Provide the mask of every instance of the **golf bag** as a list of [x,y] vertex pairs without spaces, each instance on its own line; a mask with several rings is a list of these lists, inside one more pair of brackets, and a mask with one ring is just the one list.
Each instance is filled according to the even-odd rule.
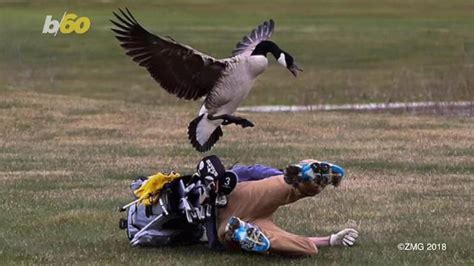
[[[120,211],[127,211],[127,218],[120,219],[120,229],[126,229],[128,238],[132,246],[155,246],[192,244],[207,241],[210,248],[216,248],[220,246],[217,236],[216,223],[216,207],[226,206],[226,195],[230,194],[238,182],[236,173],[226,170],[217,156],[212,155],[204,158],[199,162],[196,174],[181,176],[165,184],[158,192],[159,197],[151,204],[143,204],[138,197],[132,202],[122,207]],[[151,179],[146,177],[139,177],[133,181],[130,187],[134,193]]]

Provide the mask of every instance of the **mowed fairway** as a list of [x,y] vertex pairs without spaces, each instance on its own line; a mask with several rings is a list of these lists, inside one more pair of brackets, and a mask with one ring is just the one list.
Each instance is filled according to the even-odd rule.
[[[150,4],[145,1],[76,4],[52,0],[48,3],[36,2],[0,3],[0,80],[0,264],[27,263],[68,264],[209,264],[213,265],[306,264],[472,264],[473,218],[472,196],[474,176],[474,121],[473,117],[416,115],[387,113],[310,112],[306,113],[244,113],[257,127],[243,130],[234,126],[225,127],[223,138],[210,153],[219,155],[227,165],[261,163],[279,167],[310,157],[335,162],[347,168],[347,178],[338,189],[328,188],[319,195],[280,209],[275,217],[277,223],[291,232],[308,235],[324,235],[356,223],[361,235],[360,243],[352,249],[321,249],[317,257],[293,259],[211,251],[201,246],[152,249],[131,248],[123,231],[119,231],[117,206],[130,201],[129,182],[134,176],[169,170],[191,173],[202,155],[193,150],[186,138],[186,125],[196,114],[198,104],[176,100],[158,88],[145,71],[127,59],[109,30],[111,11],[127,5],[148,29],[174,38],[217,57],[226,57],[240,37],[264,19],[274,18],[277,24],[274,40],[297,59],[306,70],[295,80],[288,71],[272,64],[258,81],[246,104],[303,104],[427,100],[473,100],[474,54],[474,5],[469,1],[287,1],[274,1],[270,3],[207,1],[202,4],[168,1]],[[91,30],[83,36],[45,36],[40,33],[47,14],[58,20],[65,10],[92,18]],[[405,243],[446,243],[446,251],[399,251],[396,244]]]

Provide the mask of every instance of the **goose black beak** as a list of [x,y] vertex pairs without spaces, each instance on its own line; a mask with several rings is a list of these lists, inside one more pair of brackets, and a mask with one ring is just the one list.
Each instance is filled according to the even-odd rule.
[[302,69],[295,64],[291,65],[293,66],[288,67],[289,71],[296,77],[297,77],[298,71],[303,72],[303,69]]

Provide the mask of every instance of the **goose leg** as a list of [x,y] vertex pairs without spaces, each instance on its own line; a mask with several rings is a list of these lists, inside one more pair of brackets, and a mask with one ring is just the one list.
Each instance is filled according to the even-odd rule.
[[217,116],[209,115],[208,114],[208,119],[213,120],[223,119],[224,120],[222,124],[223,125],[235,124],[238,125],[242,126],[244,128],[249,127],[253,127],[254,125],[252,122],[245,118],[237,116],[227,115],[229,114],[226,114]]

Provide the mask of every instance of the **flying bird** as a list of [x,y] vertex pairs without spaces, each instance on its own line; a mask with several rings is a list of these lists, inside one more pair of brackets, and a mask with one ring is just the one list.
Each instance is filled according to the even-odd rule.
[[274,42],[270,41],[275,25],[273,20],[265,21],[254,29],[238,43],[229,58],[217,59],[202,53],[189,46],[177,42],[169,36],[163,37],[152,34],[142,27],[127,8],[125,11],[119,9],[120,14],[113,12],[117,21],[109,20],[117,27],[111,29],[116,33],[116,37],[129,56],[142,67],[146,68],[152,77],[168,92],[186,100],[205,99],[197,117],[191,121],[188,127],[188,137],[193,147],[201,153],[210,150],[223,134],[222,126],[233,124],[239,125],[244,128],[255,126],[252,122],[245,118],[233,115],[240,103],[247,97],[256,79],[268,66],[267,53],[273,54],[278,63],[286,67],[296,78],[298,71],[303,71],[296,64],[292,56],[278,47]]

